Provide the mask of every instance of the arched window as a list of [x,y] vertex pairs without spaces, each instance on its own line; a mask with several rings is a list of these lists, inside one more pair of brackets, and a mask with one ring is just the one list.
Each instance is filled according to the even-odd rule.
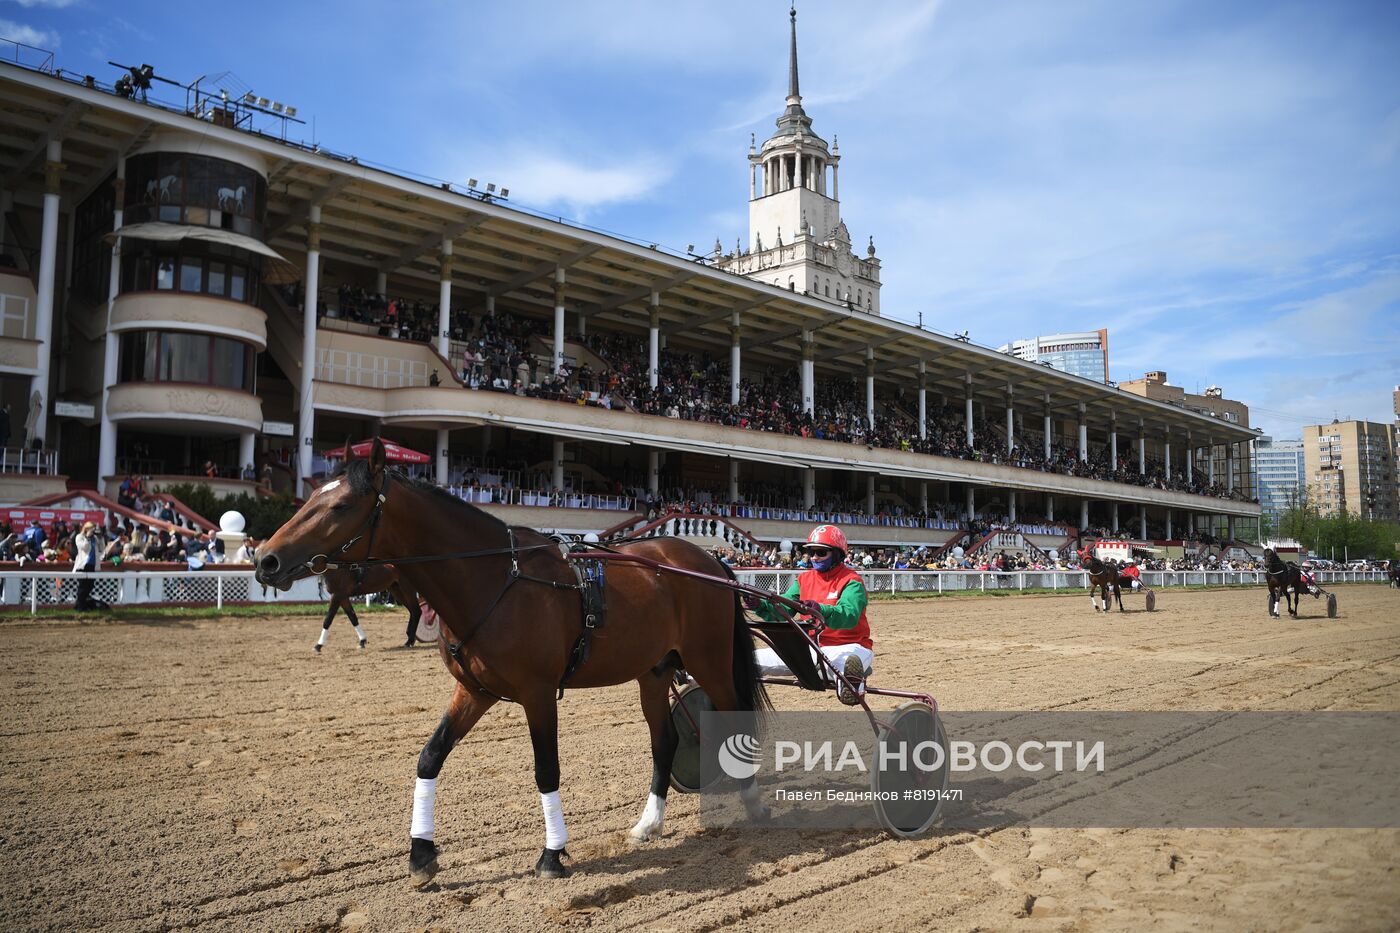
[[789,290],[795,292],[795,280],[793,276],[789,276],[788,283]]
[[831,292],[829,279],[826,281],[825,288],[825,296],[830,297]]

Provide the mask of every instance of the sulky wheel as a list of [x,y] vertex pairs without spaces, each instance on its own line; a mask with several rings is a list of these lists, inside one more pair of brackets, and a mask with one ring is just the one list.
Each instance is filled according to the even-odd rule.
[[709,697],[697,683],[692,682],[681,688],[672,699],[670,714],[678,736],[677,746],[671,770],[670,785],[676,790],[684,793],[696,793],[704,790],[718,779],[718,772],[707,775],[703,764],[701,750],[702,742],[698,727],[703,713],[714,711],[714,707]]
[[1156,605],[1155,592],[1151,589],[1147,589],[1145,599],[1146,610],[1149,612],[1155,611]]
[[[871,786],[876,795],[874,807],[881,825],[892,835],[899,838],[912,838],[925,833],[937,818],[948,783],[949,769],[947,737],[935,711],[923,702],[909,701],[896,708],[888,720],[889,729],[882,731],[879,741],[880,749],[897,747],[901,741],[911,751],[922,743],[932,742],[942,749],[942,766],[932,772],[913,767],[902,769],[896,761],[885,764],[885,757],[877,750],[875,765],[871,771]],[[911,762],[920,757],[910,751],[909,758]],[[893,800],[881,799],[881,795],[893,795]],[[925,752],[924,761],[932,760]]]
[[1327,614],[1328,618],[1336,618],[1338,611],[1337,600],[1335,594],[1327,593],[1326,598]]
[[1277,603],[1277,599],[1273,590],[1271,590],[1266,594],[1267,602],[1267,608],[1268,616],[1271,618],[1275,617]]

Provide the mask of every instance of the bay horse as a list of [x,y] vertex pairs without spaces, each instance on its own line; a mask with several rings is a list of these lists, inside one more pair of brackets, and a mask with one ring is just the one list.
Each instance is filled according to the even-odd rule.
[[1301,595],[1310,592],[1316,598],[1320,598],[1322,592],[1315,587],[1310,587],[1304,582],[1302,569],[1293,562],[1285,563],[1271,547],[1264,551],[1266,562],[1266,579],[1269,591],[1269,612],[1275,618],[1281,617],[1279,606],[1279,596],[1282,595],[1291,617],[1297,618]]
[[[259,551],[256,575],[259,582],[279,588],[331,566],[368,566],[387,561],[439,613],[442,629],[439,644],[444,664],[457,682],[445,714],[418,759],[410,835],[409,872],[415,885],[427,884],[438,871],[433,819],[438,776],[450,751],[496,702],[519,702],[527,719],[545,827],[544,848],[534,868],[538,877],[560,878],[568,874],[561,861],[568,836],[559,795],[558,703],[585,630],[581,584],[556,541],[534,531],[511,526],[435,486],[386,469],[383,444],[376,437],[369,458],[347,463],[341,476],[323,485]],[[678,735],[669,712],[668,690],[676,671],[683,668],[706,690],[718,711],[755,711],[770,708],[737,592],[708,582],[620,561],[604,568],[605,623],[593,629],[592,643],[568,686],[591,689],[636,680],[650,736],[653,775],[640,818],[628,835],[639,843],[660,835]],[[621,543],[615,549],[728,582],[724,566],[699,547],[682,539],[661,537]],[[755,780],[740,783],[740,794],[750,818],[762,821],[769,813]]]
[[314,649],[319,653],[325,641],[325,635],[339,610],[343,610],[357,633],[361,648],[365,648],[366,636],[360,628],[352,604],[352,597],[371,595],[387,591],[401,605],[408,609],[409,616],[404,647],[412,647],[417,639],[417,629],[421,614],[417,593],[402,579],[393,564],[383,564],[364,568],[358,571],[350,569],[327,570],[323,576],[324,586],[331,599],[323,623],[321,637]]
[[1387,578],[1390,588],[1400,588],[1400,560],[1393,559],[1388,562]]
[[1094,554],[1088,546],[1080,552],[1081,563],[1089,575],[1089,595],[1096,612],[1101,610],[1095,595],[1096,590],[1102,593],[1102,611],[1107,612],[1111,610],[1110,598],[1116,598],[1119,611],[1124,611],[1121,600],[1120,578],[1116,568],[1105,563]]

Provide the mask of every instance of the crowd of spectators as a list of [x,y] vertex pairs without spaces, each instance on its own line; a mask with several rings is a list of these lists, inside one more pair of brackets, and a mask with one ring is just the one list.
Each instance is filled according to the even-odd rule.
[[[236,554],[227,554],[224,544],[215,533],[179,526],[172,530],[150,528],[138,522],[114,522],[108,526],[96,528],[98,562],[116,567],[125,564],[147,562],[182,563],[191,568],[224,562],[251,563],[254,544],[250,539]],[[75,539],[81,526],[62,519],[56,519],[46,527],[36,519],[16,530],[8,521],[0,521],[0,562],[14,562],[20,565],[70,562],[78,552]]]
[[[1079,460],[1077,446],[1053,439],[1047,456],[1042,433],[1025,427],[1007,443],[1004,421],[982,418],[974,422],[973,443],[968,443],[964,411],[960,405],[930,406],[923,438],[910,411],[914,406],[901,388],[894,396],[878,400],[873,425],[868,417],[863,389],[856,379],[824,378],[816,383],[813,413],[803,411],[796,367],[740,378],[738,402],[732,402],[727,359],[679,350],[660,351],[656,387],[650,386],[645,341],[631,335],[594,333],[578,339],[607,366],[601,371],[583,362],[554,373],[549,360],[530,350],[531,338],[545,335],[549,324],[541,319],[501,312],[494,315],[454,315],[453,332],[466,342],[461,374],[469,388],[502,391],[575,403],[627,408],[638,413],[832,441],[1017,466],[1021,468],[1240,500],[1245,493],[1211,482],[1198,470],[1189,482],[1178,462],[1170,472],[1162,462],[1149,458],[1140,472],[1136,458],[1123,452],[1112,462],[1108,448],[1091,450],[1087,459]],[[435,321],[436,311],[425,306],[424,314]],[[383,296],[369,296],[377,309]]]

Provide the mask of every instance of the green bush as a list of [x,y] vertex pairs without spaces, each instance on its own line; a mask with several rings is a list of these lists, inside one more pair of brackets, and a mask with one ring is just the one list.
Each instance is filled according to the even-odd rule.
[[162,490],[178,499],[202,517],[216,525],[224,512],[237,511],[245,517],[245,532],[255,539],[264,540],[276,532],[297,510],[291,497],[286,495],[256,496],[247,494],[216,496],[207,485],[192,483],[179,483],[167,487]]

